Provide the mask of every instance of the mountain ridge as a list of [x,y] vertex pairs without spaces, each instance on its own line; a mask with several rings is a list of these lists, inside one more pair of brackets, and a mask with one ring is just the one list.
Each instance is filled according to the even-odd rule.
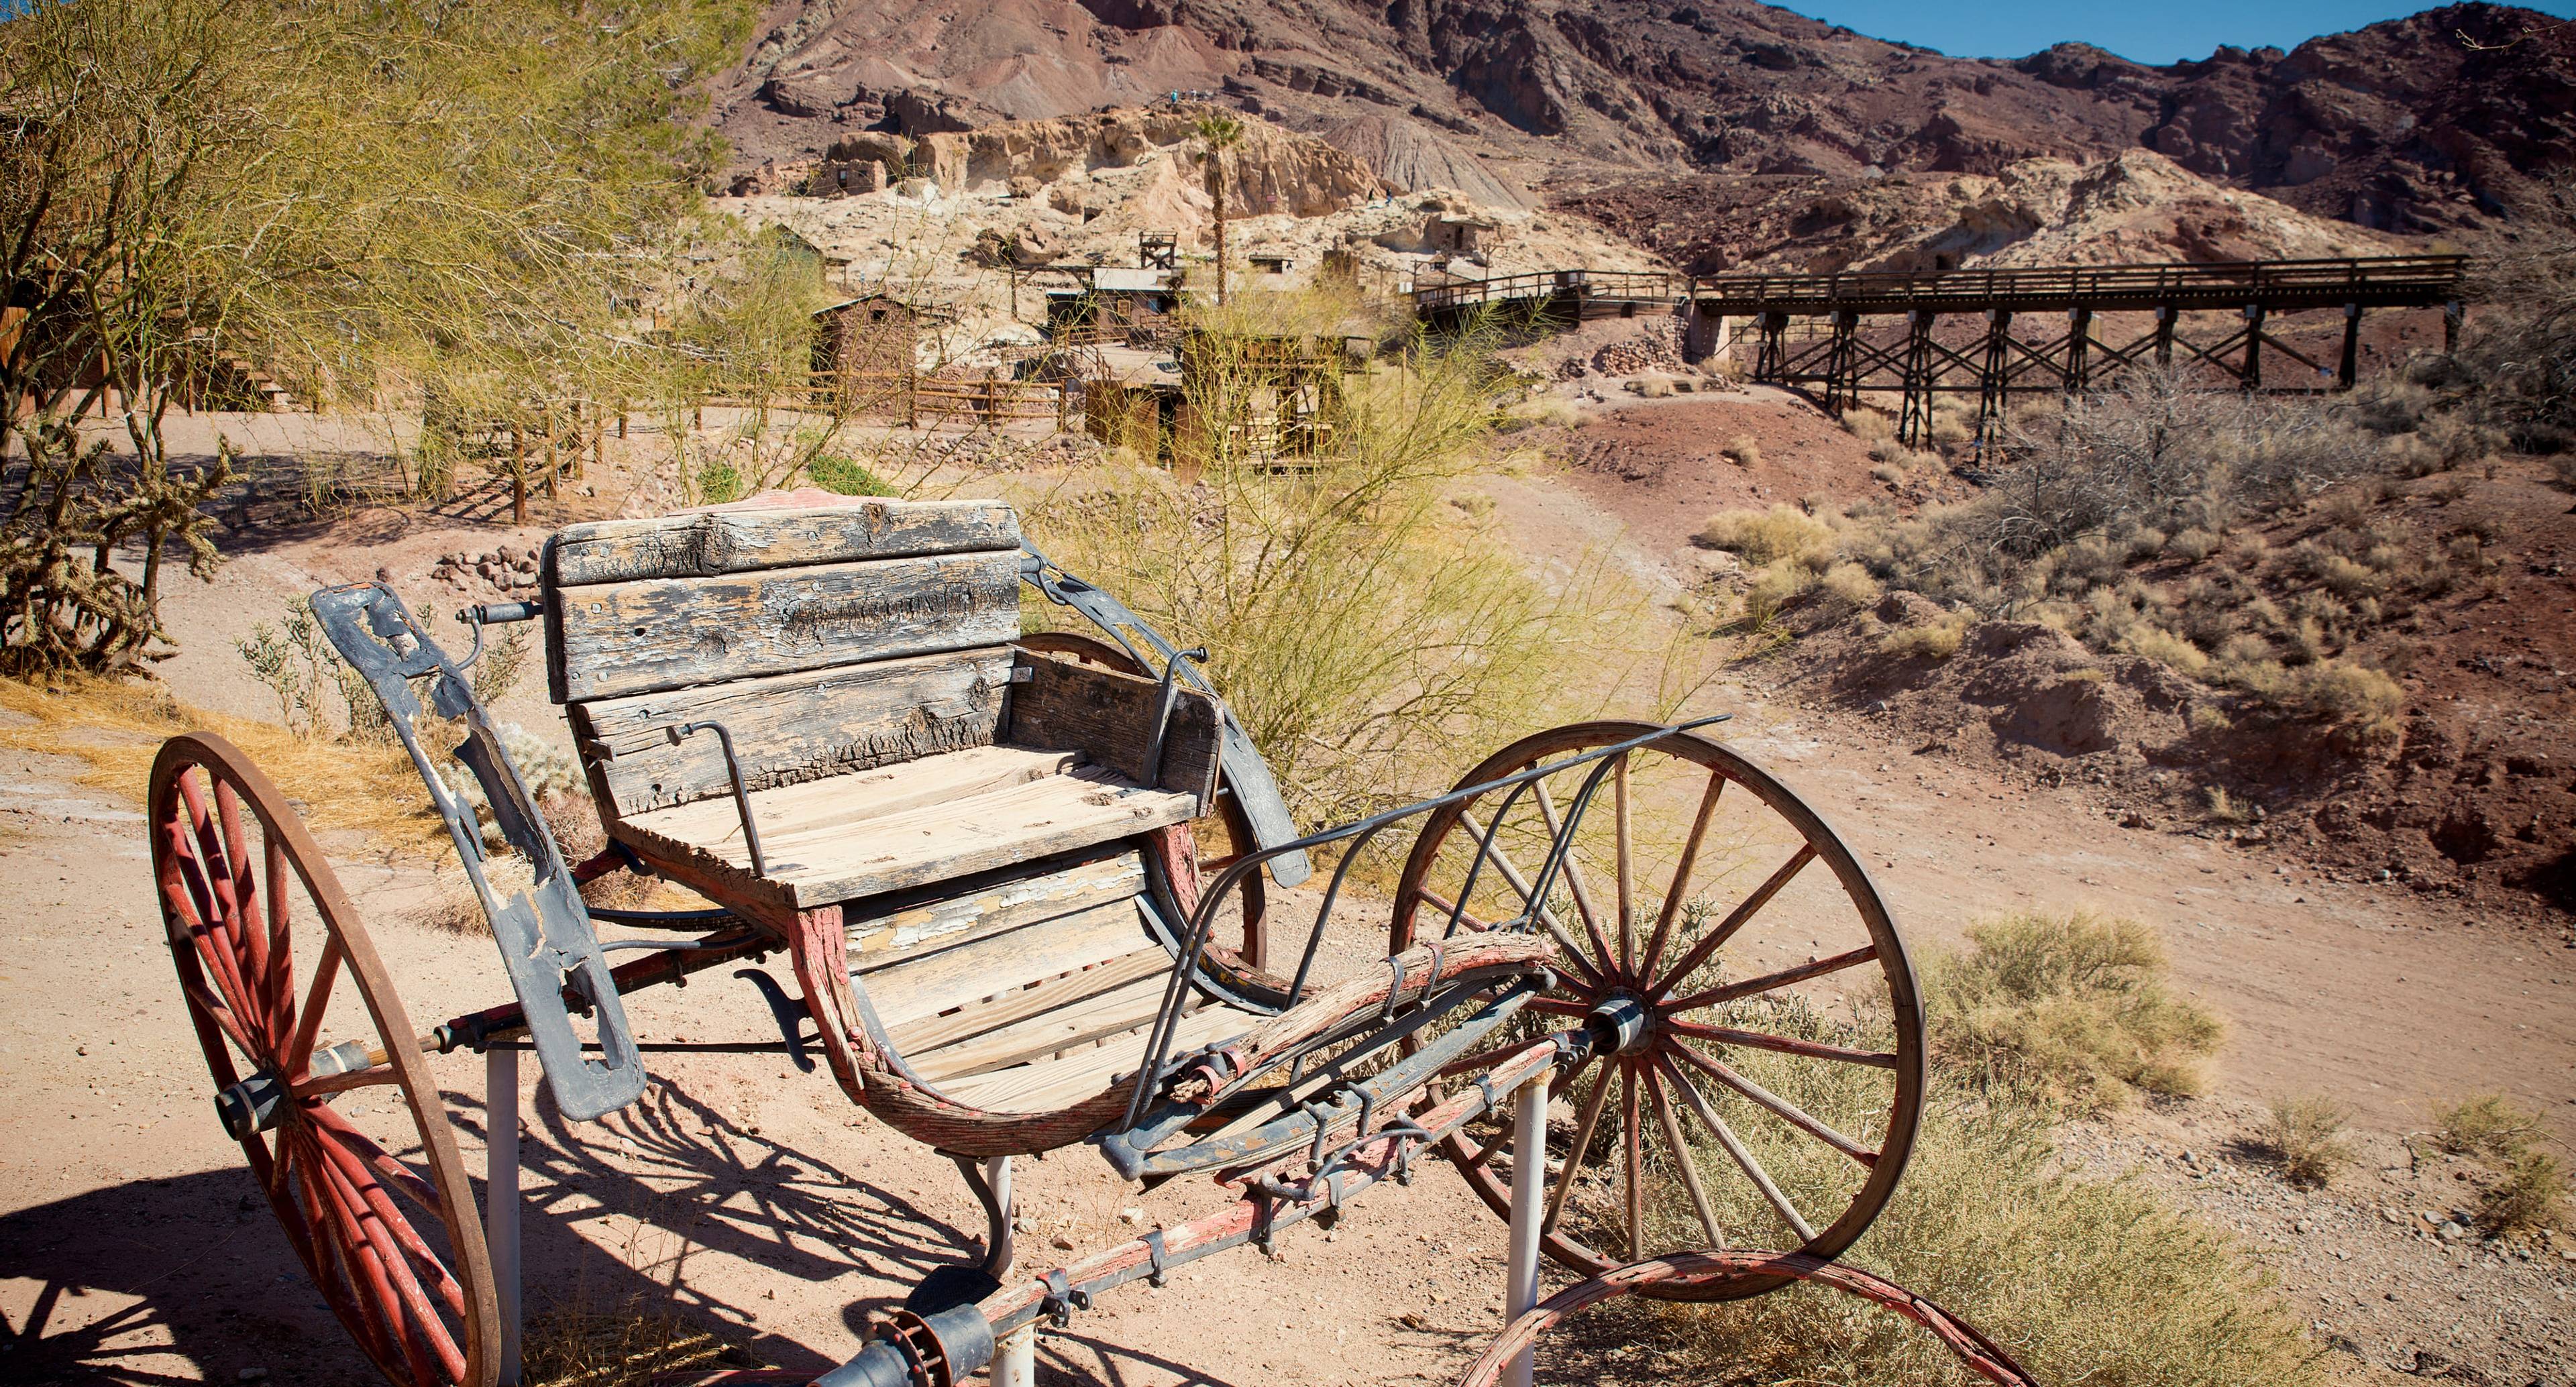
[[787,0],[771,5],[749,54],[713,91],[714,120],[746,163],[809,157],[859,129],[914,135],[1129,106],[1196,92],[1349,149],[1397,187],[1451,186],[1496,203],[1546,198],[1567,206],[1636,181],[1796,176],[1842,182],[1895,173],[1994,174],[2026,158],[2092,162],[2143,147],[2205,177],[2379,232],[2472,239],[2506,233],[2576,152],[2576,34],[2532,11],[2490,4],[2456,4],[2280,50],[2220,48],[2205,60],[2155,67],[2072,42],[2014,60],[1952,58],[1744,0],[1591,0],[1583,5],[1497,0],[998,0]]

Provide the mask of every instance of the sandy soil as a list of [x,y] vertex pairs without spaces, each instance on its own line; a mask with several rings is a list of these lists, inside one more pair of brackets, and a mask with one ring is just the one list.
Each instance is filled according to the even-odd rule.
[[[2461,1250],[2376,1212],[2435,1207],[2425,1188],[2384,1179],[2397,1134],[2423,1128],[2429,1103],[2501,1087],[2576,1133],[2576,954],[2555,937],[2391,887],[2332,881],[2254,848],[2120,828],[2072,790],[2035,791],[1903,744],[1859,718],[1742,689],[1737,740],[1820,806],[1864,854],[1913,938],[1949,941],[1979,915],[2021,907],[2096,907],[2146,920],[2170,943],[2181,984],[2231,1023],[2214,1098],[2080,1132],[2075,1155],[2109,1170],[2137,1166],[2210,1214],[2307,1256],[2286,1288],[2356,1375],[2417,1366],[2417,1349],[2509,1381],[2565,1382],[2575,1261]],[[11,1331],[0,1378],[26,1382],[365,1381],[368,1372],[313,1296],[208,1110],[205,1078],[173,993],[133,802],[73,788],[73,764],[15,753],[0,759],[0,890],[18,945],[0,975],[0,1311]],[[576,1132],[526,1083],[531,1304],[665,1305],[727,1332],[768,1363],[816,1368],[852,1352],[867,1321],[937,1262],[969,1257],[982,1220],[950,1166],[851,1109],[826,1078],[767,1057],[673,1056],[640,1110]],[[1042,1344],[1043,1381],[1132,1384],[1448,1381],[1499,1322],[1501,1226],[1448,1170],[1434,1166],[1413,1188],[1381,1187],[1330,1235],[1305,1227],[1286,1237],[1281,1265],[1238,1253],[1181,1273],[1168,1289],[1122,1291]],[[286,596],[323,579],[420,572],[440,552],[490,549],[504,533],[472,522],[365,512],[246,548],[212,588],[182,587],[172,613],[195,646],[166,672],[187,697],[214,706],[259,707],[223,642]],[[2172,1153],[2232,1150],[2262,1099],[2314,1090],[2355,1104],[2378,1169],[2319,1199],[2342,1213],[2306,1217],[2271,1201],[2226,1205]],[[347,842],[332,844],[417,1021],[499,999],[489,942],[418,922],[422,870],[376,866]],[[1023,1168],[1025,1267],[1133,1236],[1122,1210],[1172,1223],[1214,1206],[1211,1190],[1190,1182],[1138,1197],[1079,1149]],[[1496,481],[1498,513],[1543,554],[1625,544],[1639,574],[1670,568],[1674,522],[1629,523],[1582,474]],[[757,1039],[768,1025],[748,986],[718,973],[635,1005],[646,1039]],[[482,1066],[460,1055],[435,1061],[471,1169],[481,1169]],[[1692,431],[1719,438],[1771,404],[1745,399]],[[2231,1158],[2233,1186],[2270,1199],[2269,1175]],[[525,692],[505,713],[551,729],[553,713]]]

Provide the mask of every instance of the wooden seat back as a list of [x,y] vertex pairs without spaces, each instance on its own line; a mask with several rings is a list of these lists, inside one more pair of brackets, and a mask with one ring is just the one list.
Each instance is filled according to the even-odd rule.
[[604,818],[613,820],[730,792],[721,743],[707,735],[671,742],[668,728],[707,720],[724,724],[755,791],[993,743],[1002,727],[1018,620],[1019,529],[1015,512],[1002,503],[873,501],[832,507],[723,511],[569,526],[548,544],[543,571],[549,691],[567,714]]

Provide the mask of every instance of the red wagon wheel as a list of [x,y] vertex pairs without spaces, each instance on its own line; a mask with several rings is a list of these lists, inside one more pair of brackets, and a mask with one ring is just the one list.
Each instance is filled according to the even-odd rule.
[[[1015,644],[1037,653],[1069,655],[1080,661],[1119,673],[1151,677],[1136,661],[1111,642],[1079,631],[1048,631],[1023,634]],[[1194,831],[1201,880],[1211,878],[1243,854],[1258,849],[1248,817],[1231,794],[1220,793],[1213,817],[1222,830],[1221,840],[1201,837]],[[1257,871],[1248,873],[1238,886],[1243,919],[1244,959],[1256,969],[1268,966],[1266,873]]]
[[[424,1053],[372,943],[319,848],[273,784],[231,744],[208,734],[187,734],[165,743],[151,772],[148,817],[155,876],[180,986],[215,1082],[217,1114],[241,1145],[285,1233],[318,1289],[357,1343],[389,1380],[412,1387],[491,1387],[497,1377],[498,1309],[476,1206]],[[359,1102],[380,1086],[400,1094],[420,1149],[407,1164],[333,1102]]]
[[[1532,907],[1562,955],[1558,986],[1533,1004],[1521,1035],[1594,1017],[1618,1039],[1561,1081],[1551,1115],[1543,1244],[1556,1260],[1589,1276],[1666,1252],[1776,1246],[1827,1259],[1850,1247],[1890,1198],[1911,1148],[1923,1094],[1923,1035],[1914,977],[1889,913],[1863,867],[1823,819],[1758,765],[1708,738],[1677,732],[1630,751],[1447,807],[1428,818],[1400,878],[1389,947],[1398,950],[1521,915]],[[1461,780],[1462,788],[1654,732],[1647,724],[1599,721],[1542,732],[1500,751]],[[1509,1210],[1509,1144],[1498,1115],[1453,1136],[1446,1149],[1497,1213]],[[1780,1287],[1785,1277],[1666,1279],[1644,1293],[1670,1299],[1732,1299]],[[1547,859],[1559,828],[1580,811],[1568,852],[1551,876]],[[1576,803],[1597,768],[1588,806]]]

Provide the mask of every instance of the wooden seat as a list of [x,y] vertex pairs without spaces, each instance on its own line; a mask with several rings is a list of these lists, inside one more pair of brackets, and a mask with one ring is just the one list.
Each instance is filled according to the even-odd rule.
[[659,862],[687,860],[700,872],[744,892],[772,893],[787,910],[846,901],[956,876],[975,868],[1026,861],[1187,821],[1199,812],[1193,795],[1142,788],[1073,752],[995,745],[755,792],[748,797],[764,850],[766,876],[754,878],[740,814],[731,798],[701,800],[624,819],[616,830],[620,838]]
[[[1204,812],[1215,795],[1220,710],[1205,695],[1018,648],[1017,519],[995,502],[868,503],[736,509],[571,527],[549,544],[544,572],[549,684],[566,711],[606,829],[650,866],[786,937],[843,1087],[915,1134],[959,1150],[1036,1150],[1084,1135],[1138,1065],[1172,977],[1175,912],[1190,909],[1196,881],[1156,875],[1191,854],[1168,835]],[[1189,989],[1175,1051],[1248,1032],[1265,1015]],[[738,772],[763,853],[755,869],[733,786]]]

